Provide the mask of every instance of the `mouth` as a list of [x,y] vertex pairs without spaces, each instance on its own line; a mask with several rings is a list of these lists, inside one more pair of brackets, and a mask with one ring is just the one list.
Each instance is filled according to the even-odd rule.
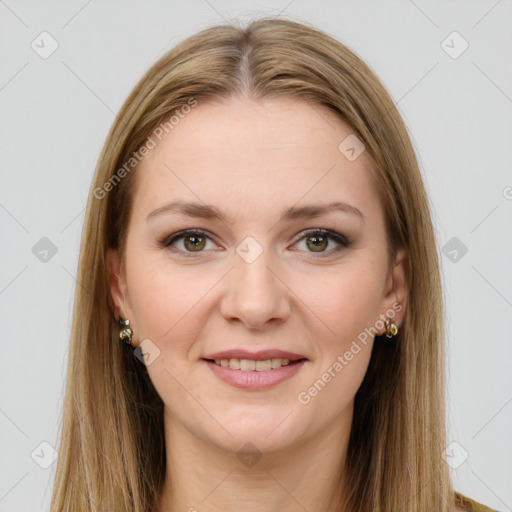
[[260,391],[269,389],[287,381],[300,372],[307,362],[308,358],[300,357],[294,359],[277,357],[264,359],[258,359],[236,358],[232,357],[220,359],[203,358],[202,361],[210,370],[217,379],[233,387],[249,391]]

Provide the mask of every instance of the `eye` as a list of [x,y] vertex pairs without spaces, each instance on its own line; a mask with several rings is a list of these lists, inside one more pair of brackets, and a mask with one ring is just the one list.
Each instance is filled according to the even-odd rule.
[[[191,255],[190,253],[197,253],[202,252],[206,245],[206,241],[211,239],[202,231],[193,229],[178,232],[166,237],[159,242],[160,246],[168,248],[173,252],[178,253],[187,257]],[[177,250],[170,247],[179,240],[183,240],[183,244],[184,250]]]
[[[305,244],[309,252],[316,253],[322,257],[336,254],[345,248],[349,247],[350,243],[345,236],[337,232],[325,229],[312,229],[303,233],[301,238],[297,241],[301,242],[305,240]],[[339,245],[333,249],[326,250],[331,239]]]

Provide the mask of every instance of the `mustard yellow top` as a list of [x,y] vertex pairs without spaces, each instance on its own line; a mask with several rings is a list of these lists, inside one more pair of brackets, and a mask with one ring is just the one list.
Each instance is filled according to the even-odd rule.
[[457,492],[455,493],[456,499],[456,503],[460,506],[465,510],[469,512],[500,512],[490,508],[467,497]]

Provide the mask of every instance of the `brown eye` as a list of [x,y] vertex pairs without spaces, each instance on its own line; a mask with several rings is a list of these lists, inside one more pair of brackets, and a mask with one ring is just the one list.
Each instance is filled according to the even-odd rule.
[[[185,256],[190,256],[196,253],[206,252],[205,249],[208,241],[211,241],[210,237],[201,231],[195,230],[186,230],[170,235],[159,241],[159,245],[164,248],[168,248],[172,252]],[[178,246],[178,242],[182,242],[182,246]]]
[[195,235],[187,235],[182,237],[184,241],[184,245],[186,249],[193,252],[197,252],[202,250],[206,244],[206,238],[201,236]]
[[322,236],[310,236],[306,238],[307,242],[308,248],[312,249],[313,252],[323,252],[328,245],[328,237]]
[[[304,233],[297,243],[299,243],[305,240],[305,244],[309,253],[315,253],[321,257],[326,256],[330,256],[336,254],[345,248],[349,247],[350,243],[345,236],[334,231],[323,229],[313,229]],[[327,249],[330,241],[334,241],[338,246],[331,249]]]

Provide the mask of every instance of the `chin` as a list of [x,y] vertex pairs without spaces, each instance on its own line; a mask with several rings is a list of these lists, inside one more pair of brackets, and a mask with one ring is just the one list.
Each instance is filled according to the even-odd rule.
[[288,448],[291,445],[297,440],[299,433],[298,425],[293,424],[287,420],[283,421],[287,414],[272,415],[266,415],[256,412],[250,416],[246,414],[243,418],[239,415],[236,420],[223,421],[218,417],[219,422],[224,425],[230,425],[226,428],[230,434],[221,429],[222,434],[219,438],[216,434],[212,440],[221,449],[237,453],[245,448],[250,451],[253,449],[261,453],[269,453]]

